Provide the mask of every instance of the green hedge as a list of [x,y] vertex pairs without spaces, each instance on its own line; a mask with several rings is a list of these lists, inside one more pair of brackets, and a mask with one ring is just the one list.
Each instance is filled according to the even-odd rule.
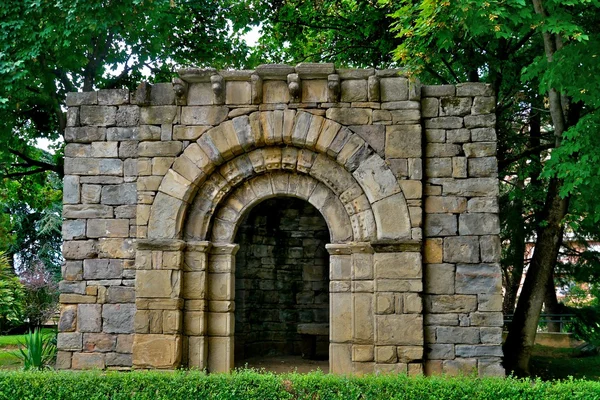
[[574,380],[558,382],[552,382],[491,378],[482,379],[472,378],[420,377],[412,378],[398,376],[339,377],[320,373],[276,375],[245,370],[226,375],[222,374],[207,375],[200,372],[53,372],[0,372],[0,400],[9,399],[72,399],[85,400],[108,399],[188,400],[199,399],[258,399],[262,400],[281,399],[308,399],[313,400],[336,399],[344,400],[399,399],[459,399],[463,400],[488,399],[494,400],[507,399],[583,399],[587,400],[600,399],[600,382]]

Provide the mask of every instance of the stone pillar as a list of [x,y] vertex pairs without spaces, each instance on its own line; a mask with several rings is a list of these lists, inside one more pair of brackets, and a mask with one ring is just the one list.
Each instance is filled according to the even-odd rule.
[[329,369],[331,373],[338,374],[349,374],[353,372],[352,358],[352,339],[353,327],[351,281],[352,271],[352,263],[351,246],[344,244],[327,244],[326,247],[330,255],[330,335]]
[[133,347],[133,363],[135,367],[142,368],[173,369],[180,366],[182,355],[182,310],[183,306],[182,291],[182,272],[185,242],[180,240],[160,239],[146,239],[137,241],[136,264],[136,303],[137,309],[134,322],[135,335]]
[[208,284],[207,288],[208,308],[207,318],[208,352],[207,364],[209,372],[229,372],[234,366],[234,305],[235,292],[234,288],[235,278],[235,256],[240,246],[236,244],[226,244],[212,243],[208,260]]
[[373,373],[374,369],[374,360],[373,356],[374,344],[374,321],[375,299],[374,295],[373,250],[369,243],[358,243],[350,245],[351,255],[351,268],[352,282],[351,286],[352,298],[352,312],[353,316],[352,337],[353,344],[352,349],[353,372],[360,375],[367,373]]
[[208,252],[211,246],[210,242],[201,241],[199,242],[188,242],[184,256],[182,296],[184,300],[183,331],[184,335],[184,346],[183,363],[189,367],[202,370],[208,367],[207,362],[208,349],[207,328],[207,278]]
[[412,242],[372,243],[374,249],[373,262],[373,272],[375,280],[375,294],[376,298],[375,317],[375,343],[374,356],[376,373],[407,373],[411,375],[422,373],[422,365],[424,341],[422,307],[422,271],[421,242],[411,241]]

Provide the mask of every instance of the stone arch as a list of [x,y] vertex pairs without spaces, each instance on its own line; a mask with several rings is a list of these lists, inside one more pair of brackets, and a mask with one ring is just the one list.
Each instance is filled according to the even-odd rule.
[[[151,209],[148,227],[148,239],[171,239],[184,237],[199,240],[207,237],[203,232],[184,230],[183,225],[190,203],[194,203],[188,214],[204,209],[204,217],[209,219],[219,202],[235,187],[253,175],[280,170],[287,170],[311,175],[334,191],[347,209],[355,207],[371,210],[376,239],[411,239],[410,218],[406,201],[397,180],[383,159],[361,138],[345,127],[336,122],[307,112],[290,110],[256,112],[228,120],[207,131],[194,143],[190,144],[175,161],[172,167],[163,178]],[[360,225],[357,215],[352,222]],[[363,218],[371,218],[366,213]],[[208,227],[205,220],[202,226]]]

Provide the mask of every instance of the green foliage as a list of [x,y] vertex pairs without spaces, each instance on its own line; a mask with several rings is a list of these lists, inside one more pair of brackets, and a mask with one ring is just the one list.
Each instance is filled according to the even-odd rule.
[[7,258],[5,254],[0,253],[0,332],[4,331],[7,327],[20,323],[22,320],[24,293],[23,286],[19,280],[13,273]]
[[389,15],[391,8],[379,6],[375,0],[324,0],[320,1],[300,0],[283,0],[271,2],[247,0],[247,8],[254,11],[252,20],[261,22],[262,36],[252,55],[254,63],[274,62],[294,64],[300,62],[334,62],[338,66],[367,67],[385,68],[394,64],[391,52],[398,43],[389,29],[391,21]]
[[0,372],[0,399],[31,399],[35,398],[70,399],[132,399],[137,400],[154,399],[259,399],[263,400],[278,399],[431,399],[556,399],[584,399],[589,400],[600,399],[600,383],[587,381],[569,380],[561,382],[548,382],[512,379],[491,379],[463,378],[387,376],[344,377],[314,373],[304,375],[294,374],[277,375],[245,370],[226,375],[220,374],[207,375],[200,372],[146,372],[116,373],[86,372],[82,373],[62,372]]
[[24,369],[29,370],[33,369],[40,370],[48,368],[53,363],[56,353],[56,335],[44,335],[41,329],[37,328],[32,331],[29,331],[25,338],[24,343],[20,343],[19,353],[15,355],[22,360]]

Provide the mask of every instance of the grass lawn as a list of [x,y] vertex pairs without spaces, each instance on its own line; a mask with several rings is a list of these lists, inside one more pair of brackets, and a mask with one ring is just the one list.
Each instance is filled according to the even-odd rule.
[[[0,369],[18,369],[22,366],[22,362],[12,354],[18,353],[18,348],[20,344],[24,343],[26,334],[22,334],[20,335],[8,335],[0,336]],[[52,334],[56,332],[56,329],[52,328],[43,328],[42,330],[44,334]]]
[[578,357],[574,356],[574,349],[566,348],[555,348],[536,345],[533,351],[530,365],[532,374],[545,380],[562,379],[566,379],[570,376],[577,379],[600,380],[600,355],[583,357]]

